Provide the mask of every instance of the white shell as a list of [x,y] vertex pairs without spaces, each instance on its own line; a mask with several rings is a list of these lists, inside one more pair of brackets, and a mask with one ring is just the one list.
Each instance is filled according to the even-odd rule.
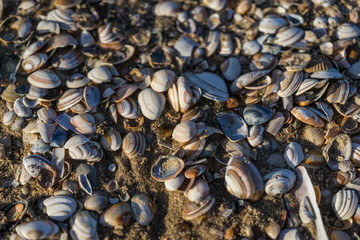
[[208,195],[210,190],[209,186],[206,181],[200,179],[196,181],[191,188],[187,193],[187,196],[190,201],[200,202],[205,199]]
[[15,229],[18,235],[26,239],[45,239],[49,238],[53,236],[59,231],[59,227],[54,223],[48,221],[42,220],[37,220],[39,221],[26,222],[19,224]]
[[147,118],[151,120],[155,120],[160,117],[160,116],[164,109],[165,105],[165,96],[161,93],[156,92],[152,89],[150,88],[146,88],[140,92],[138,96],[138,100],[141,110],[142,114]]
[[225,6],[227,2],[227,0],[202,0],[203,4],[207,7],[213,10],[218,11],[222,10]]
[[112,75],[109,69],[105,66],[100,66],[98,67],[97,67],[88,72],[87,76],[88,78],[96,83],[110,82],[112,79]]
[[68,9],[55,9],[47,13],[47,20],[52,21],[58,22],[60,26],[61,29],[67,30],[76,31],[78,28],[76,24],[71,16],[74,12],[72,10]]
[[153,10],[153,12],[156,16],[160,16],[175,17],[178,11],[179,12],[181,9],[181,4],[177,2],[173,1],[164,1],[156,4]]
[[288,165],[292,168],[294,168],[300,164],[304,159],[304,154],[302,148],[299,144],[295,142],[291,142],[286,148],[284,153],[284,157]]
[[335,34],[338,39],[356,38],[357,37],[360,35],[360,28],[353,24],[354,23],[350,23],[346,22],[348,23],[344,23],[338,26]]
[[271,196],[275,196],[279,194],[283,194],[291,190],[294,185],[296,180],[296,176],[295,175],[292,171],[285,169],[279,169],[267,174],[263,177],[265,182],[265,192]]
[[338,218],[343,221],[350,219],[355,213],[358,206],[358,198],[356,192],[353,190],[348,189],[346,190],[341,190],[335,194],[332,200],[332,206],[335,213]]
[[37,174],[38,176],[40,170],[46,165],[44,164],[49,164],[49,161],[45,158],[41,156],[35,155],[28,155],[30,156],[25,156],[23,159],[23,164],[27,172],[33,177],[37,177]]
[[288,26],[280,28],[276,35],[276,37],[274,41],[274,43],[285,47],[290,45],[293,44],[298,41],[303,37],[304,33],[304,32],[302,29],[294,27],[286,27]]
[[41,69],[34,72],[28,76],[28,79],[27,79],[29,83],[37,87],[46,89],[50,89],[58,87],[61,83],[61,81],[59,78],[52,70],[48,69]]
[[259,31],[264,33],[267,34],[275,34],[279,28],[285,25],[286,25],[286,20],[276,15],[271,14],[264,17],[264,18],[259,21]]
[[70,228],[69,232],[72,239],[75,240],[81,240],[86,239],[97,240],[99,239],[97,231],[97,222],[95,218],[87,211],[80,211],[75,214],[70,220]]
[[36,30],[38,34],[42,34],[51,33],[60,34],[60,26],[58,22],[52,21],[43,20],[39,22],[36,27]]
[[191,121],[185,121],[187,122],[182,122],[177,125],[176,126],[173,131],[172,135],[173,139],[179,142],[183,142],[182,143],[190,141],[195,135],[196,133],[196,123]]
[[159,70],[154,73],[151,83],[151,88],[156,91],[159,92],[163,92],[167,90],[173,83],[175,80],[175,74],[173,71],[169,70],[161,69],[163,70]]
[[193,103],[193,97],[192,90],[189,83],[187,79],[183,77],[179,77],[176,83],[175,83],[169,88],[168,92],[168,96],[170,104],[171,104],[175,111],[179,112],[185,112],[190,108]]
[[76,209],[76,202],[72,197],[64,196],[58,195],[60,196],[55,196],[45,199],[43,202],[46,208],[46,211],[49,217],[54,220],[59,221],[63,221],[67,219],[72,216]]

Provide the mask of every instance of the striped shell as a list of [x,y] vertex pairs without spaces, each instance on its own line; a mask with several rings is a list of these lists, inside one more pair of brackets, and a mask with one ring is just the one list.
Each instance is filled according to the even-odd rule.
[[165,105],[165,96],[161,93],[156,92],[152,89],[150,88],[146,88],[140,92],[138,96],[138,100],[141,110],[142,114],[147,118],[151,120],[155,120],[159,118],[164,109]]
[[129,132],[124,138],[122,144],[122,148],[125,154],[128,158],[132,159],[136,158],[140,156],[145,152],[146,146],[146,142],[145,138],[143,134],[138,132]]
[[28,239],[45,239],[49,238],[53,236],[59,231],[59,227],[54,223],[49,221],[43,220],[38,220],[36,221],[20,223],[15,229],[18,235],[23,238]]
[[63,221],[67,219],[72,216],[72,215],[75,211],[76,207],[76,201],[72,198],[67,196],[63,196],[59,195],[60,196],[56,196],[50,197],[44,200],[43,204],[45,205],[48,216],[52,219],[58,221]]
[[28,79],[27,79],[29,83],[37,87],[46,89],[50,89],[58,87],[61,83],[61,81],[59,78],[52,70],[48,69],[41,69],[29,75]]
[[291,171],[286,169],[280,169],[278,170],[272,171],[271,173],[267,174],[264,176],[265,186],[265,192],[270,195],[273,196],[286,193],[286,192],[290,191],[295,184],[296,178],[295,174]]
[[358,197],[355,191],[353,190],[348,189],[344,190],[341,190],[335,194],[332,200],[332,207],[336,215],[340,220],[344,221],[350,219],[355,213],[358,206]]

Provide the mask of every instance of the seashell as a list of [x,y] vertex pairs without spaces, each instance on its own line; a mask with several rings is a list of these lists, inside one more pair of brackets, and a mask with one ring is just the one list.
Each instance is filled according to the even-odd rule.
[[56,129],[57,128],[55,124],[49,123],[47,123],[39,122],[37,125],[41,138],[45,143],[49,143],[51,142],[51,138],[54,133],[55,133]]
[[352,149],[351,160],[353,164],[357,167],[359,167],[360,165],[360,143],[356,142],[354,142],[352,138],[351,140],[353,141],[352,143]]
[[218,13],[214,13],[210,15],[207,20],[207,26],[210,30],[214,30],[219,27],[221,23],[221,19],[219,14]]
[[220,44],[219,55],[225,57],[226,57],[232,54],[233,52],[233,48],[234,48],[231,35],[230,34],[220,33]]
[[49,144],[44,142],[42,139],[38,139],[33,145],[31,148],[31,151],[34,153],[43,153],[47,152],[50,148]]
[[272,110],[260,105],[253,105],[245,107],[243,114],[245,122],[249,125],[257,125],[262,124],[270,120],[272,117],[274,113]]
[[306,107],[301,107],[297,106],[293,108],[292,108],[290,112],[294,117],[307,124],[317,127],[324,127],[324,123],[318,116],[318,115],[308,108]]
[[299,240],[303,239],[300,233],[296,228],[291,228],[293,229],[284,229],[280,232],[278,240]]
[[[182,12],[177,15],[176,28],[180,33],[187,34],[195,34],[198,29],[196,22],[194,19],[190,18],[187,17],[187,13],[186,12]],[[186,17],[182,17],[182,15],[186,15]]]
[[156,206],[154,202],[147,196],[144,194],[140,193],[131,198],[131,208],[135,218],[140,224],[140,225],[145,226],[149,224],[153,218],[156,211]]
[[215,198],[213,196],[209,195],[203,201],[199,203],[190,201],[186,203],[183,209],[182,214],[183,219],[187,221],[193,220],[199,218],[209,212],[210,210],[213,206],[215,202]]
[[94,117],[91,115],[86,113],[84,114],[79,114],[72,117],[71,117],[70,121],[74,128],[81,134],[94,134],[96,131],[96,126]]
[[341,190],[335,194],[332,200],[332,207],[337,217],[342,221],[350,219],[355,213],[358,206],[358,198],[354,190],[346,189],[348,190]]
[[140,117],[141,115],[141,111],[138,109],[136,101],[131,98],[129,98],[121,101],[116,104],[116,108],[118,113],[125,118],[132,119],[136,119]]
[[360,30],[357,26],[352,23],[347,23],[349,22],[341,24],[337,27],[335,34],[335,36],[339,39],[355,38],[359,36],[360,34]]
[[142,134],[138,132],[129,132],[124,138],[122,144],[122,148],[125,154],[128,158],[132,159],[136,158],[140,156],[145,152],[146,146],[146,140],[143,134]]
[[253,72],[264,70],[271,69],[275,66],[276,66],[278,62],[277,58],[270,54],[266,53],[258,53],[253,56],[249,66],[251,71],[255,71]]
[[7,111],[3,116],[3,121],[1,122],[5,123],[3,124],[7,126],[12,124],[15,120],[16,119],[16,115],[14,111]]
[[315,72],[310,75],[311,78],[326,79],[338,79],[343,78],[343,76],[338,70],[334,68],[331,68],[329,69]]
[[193,8],[190,12],[192,16],[193,19],[199,23],[201,23],[205,22],[208,18],[208,14],[205,8],[201,6],[197,6]]
[[153,13],[157,16],[175,17],[177,13],[181,11],[182,7],[180,3],[172,1],[163,1],[165,2],[160,2],[155,5],[153,11]]
[[208,195],[210,190],[209,186],[205,180],[200,179],[196,181],[187,193],[187,198],[188,196],[189,201],[196,202],[198,203],[204,200]]
[[38,51],[45,46],[46,42],[47,41],[36,41],[34,42],[27,47],[24,52],[22,57],[24,58],[22,59],[25,59],[34,54]]
[[58,22],[52,21],[43,20],[39,21],[36,27],[36,32],[41,35],[41,34],[54,33],[58,35],[60,34],[60,26]]
[[83,29],[80,36],[80,45],[85,48],[88,47],[90,47],[94,45],[95,43],[95,39],[93,37],[87,30]]
[[38,176],[41,169],[45,167],[45,165],[49,165],[50,163],[46,158],[36,155],[29,155],[24,157],[22,162],[23,162],[24,167],[29,174],[33,177],[37,177]]
[[84,190],[87,194],[92,195],[93,192],[91,183],[90,182],[86,174],[82,173],[78,175],[78,180],[80,188]]
[[296,93],[295,92],[295,96],[299,96],[299,95],[303,94],[311,89],[316,86],[319,82],[319,80],[310,78],[308,78],[304,80],[300,85]]
[[295,72],[287,71],[282,74],[280,82],[280,90],[278,91],[278,95],[281,97],[288,97],[292,95],[297,91],[301,84],[303,80],[303,72],[301,71]]
[[353,79],[360,79],[360,72],[359,67],[360,69],[360,61],[359,61],[357,62],[356,62],[349,68],[348,69],[349,76]]
[[59,111],[63,111],[72,107],[78,103],[83,99],[83,89],[70,89],[66,91],[65,91],[62,96],[58,99],[57,106],[57,107]]
[[121,148],[122,138],[121,136],[116,130],[112,129],[109,131],[105,132],[105,134],[101,136],[100,141],[101,144],[104,149],[108,151],[116,151]]
[[252,147],[255,147],[263,142],[263,139],[264,127],[260,125],[254,125],[249,128],[249,134],[247,138],[249,143]]
[[23,238],[28,239],[44,239],[49,238],[55,235],[59,231],[59,227],[54,223],[49,221],[43,220],[38,220],[36,221],[20,223],[15,229],[18,235]]
[[135,92],[138,88],[138,86],[137,85],[129,84],[125,84],[121,86],[121,87],[116,90],[114,98],[115,98],[114,102],[119,102],[125,99]]
[[96,67],[89,71],[87,75],[87,78],[96,83],[100,84],[104,82],[111,82],[112,78],[112,74],[109,69],[105,66],[98,66],[100,67]]
[[180,173],[174,178],[167,180],[164,181],[165,186],[168,191],[173,191],[177,190],[181,186],[185,179],[185,177],[183,173]]
[[221,11],[225,6],[227,2],[227,0],[202,0],[202,3],[207,7],[213,10],[217,11]]
[[29,83],[35,86],[36,87],[47,89],[50,89],[58,87],[61,83],[61,81],[59,78],[52,70],[48,69],[41,69],[39,70],[38,70],[29,75],[27,79]]
[[259,52],[261,50],[261,46],[256,40],[252,40],[244,43],[241,50],[242,54],[248,56],[252,56]]
[[252,0],[241,0],[237,5],[235,10],[236,12],[237,13],[243,15],[250,9],[252,2]]
[[72,239],[76,240],[87,239],[92,239],[97,240],[99,239],[97,231],[97,222],[94,216],[92,215],[87,211],[79,211],[69,219],[71,220],[69,221],[70,225],[69,233]]
[[75,6],[80,3],[81,3],[81,0],[55,0],[54,3],[54,5],[58,8],[62,9],[71,8]]
[[72,216],[76,209],[76,202],[73,198],[66,196],[54,196],[46,199],[43,202],[46,208],[46,212],[51,219],[58,221],[64,221],[70,217]]
[[274,14],[270,14],[268,15],[267,15],[262,19],[259,22],[259,31],[264,33],[267,34],[275,34],[279,28],[280,28],[286,25],[286,20]]
[[121,229],[129,224],[131,219],[131,215],[132,215],[130,206],[128,203],[120,202],[122,203],[117,203],[113,205],[109,208],[100,216],[99,220],[100,224],[104,225],[105,226],[111,226],[116,228],[117,229]]
[[278,194],[283,194],[291,190],[295,184],[296,178],[295,174],[291,171],[286,169],[279,169],[267,174],[263,177],[265,182],[265,192],[270,195],[273,196],[280,195]]
[[92,85],[91,85],[84,87],[84,99],[86,103],[88,106],[93,108],[98,106],[100,102],[101,98],[100,92],[98,88]]
[[186,160],[193,160],[195,159],[201,154],[205,147],[206,143],[206,142],[205,138],[193,137],[189,142],[185,143],[182,147],[185,152],[185,156]]
[[96,211],[103,209],[107,206],[109,200],[105,193],[101,192],[95,192],[91,195],[89,195],[85,198],[84,205],[85,209],[89,210]]
[[[188,58],[192,57],[193,55],[194,50],[199,44],[190,38],[184,35],[182,35],[176,42],[174,48],[179,54],[181,57]],[[161,70],[164,71],[168,71],[172,72],[173,71],[167,70]],[[171,75],[173,75],[172,73]]]
[[235,142],[246,138],[248,134],[248,128],[244,120],[238,115],[232,112],[226,112],[228,113],[220,112],[216,114],[217,116],[218,121],[222,130],[228,139]]
[[201,175],[205,172],[206,168],[204,165],[195,165],[195,166],[188,168],[184,173],[185,177],[188,178],[195,178]]
[[21,201],[12,203],[7,207],[4,210],[5,215],[4,218],[6,221],[7,222],[13,222],[20,221],[23,217],[27,211],[28,207],[28,203],[24,201]]
[[331,170],[336,171],[337,171],[339,166],[338,165],[340,161],[350,160],[352,149],[351,141],[350,137],[346,134],[339,134],[328,143],[325,147],[323,151],[323,155],[327,163]]
[[23,103],[22,98],[17,98],[19,99],[16,99],[13,105],[13,108],[14,112],[17,116],[26,118],[30,117],[32,112],[31,109],[26,107]]
[[220,44],[220,32],[218,31],[209,31],[209,33],[206,40],[206,44],[207,56],[208,57],[212,56],[216,51],[218,48]]
[[295,14],[291,13],[287,15],[287,19],[291,26],[299,26],[303,24],[304,22],[304,20],[302,16],[298,14]]
[[160,156],[153,166],[152,165],[151,176],[156,180],[162,182],[176,177],[183,169],[185,165],[183,160],[179,158],[172,156]]
[[351,238],[346,232],[338,230],[333,230],[335,231],[332,231],[331,235],[331,239],[334,240],[350,240]]
[[224,138],[221,142],[222,147],[224,148],[226,152],[230,154],[232,156],[245,156],[250,157],[251,155],[251,151],[250,147],[246,141],[233,142],[229,140],[226,138]]
[[65,30],[76,31],[78,28],[76,24],[71,16],[73,15],[73,11],[69,9],[55,9],[53,10],[48,12],[46,19],[46,20],[50,21],[54,21],[59,23],[61,29]]
[[37,111],[37,115],[39,119],[46,123],[51,123],[56,116],[57,114],[55,110],[51,108],[43,108],[45,107],[41,108]]
[[334,54],[333,53],[334,48],[332,43],[330,42],[325,42],[320,44],[320,49],[322,54],[330,56]]
[[38,54],[34,54],[28,57],[22,61],[22,68],[27,72],[32,72],[39,69],[40,68],[47,62],[48,58],[48,56],[44,53],[36,53]]
[[290,27],[284,26],[279,29],[276,35],[276,37],[274,41],[275,44],[285,47],[293,44],[300,40],[303,36],[304,35],[304,31],[302,29],[294,27]]
[[256,201],[260,199],[263,193],[264,189],[264,185],[263,180],[259,172],[249,159],[248,157],[242,156],[232,156],[230,159],[226,168],[225,179],[225,185],[228,192],[233,195],[241,199],[247,199]]
[[173,131],[172,135],[173,139],[179,142],[183,143],[187,142],[192,139],[195,135],[197,130],[195,122],[191,121],[186,121],[188,122],[182,122],[177,125],[176,126]]
[[116,191],[117,190],[119,186],[116,180],[112,179],[113,180],[110,180],[106,186],[106,188],[107,192],[111,193]]
[[267,123],[264,130],[269,133],[275,136],[282,128],[284,124],[285,120],[285,118],[284,114],[280,112],[276,112],[273,116],[271,120]]
[[48,48],[47,46],[46,52],[49,52],[55,49],[69,47],[75,48],[76,47],[78,43],[76,39],[72,36],[70,34],[62,33],[63,34],[56,35],[50,39],[47,43]]
[[221,64],[220,69],[224,77],[227,81],[232,81],[236,79],[240,74],[241,70],[241,66],[239,60],[235,57],[231,57],[227,59]]
[[58,70],[70,70],[77,67],[78,66],[84,61],[84,58],[81,52],[76,49],[71,49],[68,51],[63,51],[58,54],[54,55],[53,56],[51,60],[54,67],[57,67]]
[[67,83],[65,83],[68,88],[80,88],[85,86],[90,82],[88,78],[82,74],[78,73],[74,73],[66,82]]
[[[271,83],[271,78],[266,78],[265,76],[265,84],[262,78],[263,77],[271,71],[269,70],[265,70],[263,71],[250,72],[240,76],[234,81],[233,82],[230,87],[230,91],[233,93],[236,93],[244,87],[255,90],[263,88],[267,86]],[[253,87],[249,84],[251,84],[254,83]]]
[[187,79],[183,77],[179,77],[176,83],[175,83],[169,88],[168,93],[168,97],[171,104],[175,111],[180,112],[178,111],[185,112],[189,109],[193,102],[193,96],[191,88],[189,83]]
[[138,100],[141,110],[142,114],[147,118],[151,120],[155,120],[159,118],[164,109],[165,105],[165,96],[161,93],[156,92],[150,88],[146,88],[140,92],[138,96]]
[[159,92],[163,92],[167,90],[173,83],[175,80],[175,74],[173,71],[169,70],[161,69],[163,70],[159,70],[154,73],[151,83],[151,88],[155,91]]
[[304,155],[302,147],[299,144],[295,142],[291,142],[286,148],[284,154],[284,158],[289,166],[292,168],[294,168],[298,166],[304,159]]

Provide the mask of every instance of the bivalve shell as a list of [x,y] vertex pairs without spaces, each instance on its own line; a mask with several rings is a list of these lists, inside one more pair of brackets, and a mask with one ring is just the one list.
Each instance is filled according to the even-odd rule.
[[156,91],[159,92],[163,92],[167,90],[173,83],[175,80],[175,74],[174,72],[170,70],[162,69],[163,70],[159,70],[154,73],[151,83],[151,88]]
[[43,202],[46,208],[46,211],[49,217],[54,220],[59,221],[63,221],[67,219],[72,216],[76,209],[76,201],[72,198],[67,196],[63,196],[59,195],[60,196],[55,196],[45,199]]
[[234,156],[230,158],[230,159],[226,168],[225,179],[225,185],[228,192],[233,195],[241,199],[247,199],[256,201],[260,199],[263,193],[264,189],[264,185],[262,177],[257,169],[249,159],[248,157],[242,156]]
[[342,24],[337,27],[335,35],[339,39],[355,38],[358,37],[360,34],[360,28],[355,25],[355,24],[346,22]]
[[140,92],[138,96],[138,100],[141,110],[142,114],[147,118],[151,120],[155,120],[159,118],[159,117],[163,111],[165,106],[165,97],[162,93],[156,92],[152,89],[150,88],[146,88]]
[[37,177],[41,169],[45,167],[45,165],[49,165],[51,163],[47,159],[41,156],[35,155],[28,155],[30,156],[25,156],[23,159],[23,164],[27,172],[33,177]]
[[243,114],[245,122],[249,125],[259,125],[264,123],[270,120],[272,117],[274,113],[272,110],[266,107],[259,105],[253,105],[245,107]]
[[85,113],[86,114],[80,114],[73,116],[70,120],[71,123],[76,130],[81,134],[94,134],[96,130],[95,120],[93,116],[89,114]]
[[88,72],[87,76],[88,78],[89,79],[95,82],[100,84],[104,82],[110,82],[112,79],[112,74],[110,70],[105,66],[101,66],[94,68]]
[[172,135],[173,139],[179,142],[183,143],[187,142],[192,139],[195,135],[197,130],[196,125],[196,123],[192,121],[185,121],[187,122],[182,122],[177,125],[176,126],[173,131]]
[[72,239],[75,240],[90,239],[97,240],[99,239],[97,231],[97,222],[94,216],[93,216],[87,211],[80,211],[71,217],[70,222],[70,228],[69,232]]
[[61,83],[61,81],[59,78],[52,70],[48,69],[41,69],[29,75],[28,79],[27,79],[29,83],[37,87],[46,89],[50,89],[58,87]]
[[248,134],[248,128],[245,121],[238,115],[233,112],[229,112],[225,113],[224,112],[220,112],[216,114],[216,116],[221,128],[224,133],[229,140],[234,142],[242,140],[246,138]]
[[156,4],[153,10],[153,13],[157,16],[175,17],[177,13],[177,12],[181,11],[182,6],[181,5],[180,3],[173,1],[164,1]]
[[145,226],[149,224],[153,218],[156,211],[156,206],[154,202],[147,196],[144,194],[140,193],[135,196],[131,199],[131,208],[135,218],[140,224],[141,225]]
[[272,172],[264,176],[265,186],[265,192],[270,195],[273,196],[286,193],[286,192],[290,191],[295,184],[296,179],[296,175],[291,171],[286,169],[280,169]]
[[333,171],[337,171],[339,166],[338,166],[340,161],[350,160],[352,151],[352,146],[350,137],[346,134],[339,134],[328,143],[325,147],[323,151],[323,155],[328,165]]
[[176,83],[175,83],[169,88],[168,93],[169,102],[170,102],[175,111],[180,112],[178,111],[185,112],[190,108],[190,107],[193,103],[193,97],[192,90],[190,86],[189,82],[186,78],[182,77],[179,77]]
[[19,224],[15,229],[18,235],[22,237],[22,238],[34,240],[37,239],[45,239],[49,238],[53,236],[59,231],[59,227],[56,224],[49,221],[43,220],[37,220],[39,221],[26,222]]
[[22,68],[27,72],[32,72],[39,69],[40,68],[47,62],[48,58],[47,54],[43,53],[36,53],[38,54],[34,54],[28,57],[22,61]]
[[110,226],[114,227],[118,229],[122,229],[125,225],[126,227],[130,222],[132,213],[131,212],[130,204],[121,202],[113,205],[104,212],[100,217],[99,221],[102,225],[106,226]]
[[232,81],[236,79],[239,75],[241,71],[241,65],[239,61],[236,57],[230,57],[223,62],[220,67],[222,73],[224,77],[227,81]]
[[209,212],[210,210],[213,206],[215,202],[215,198],[213,196],[209,195],[203,201],[199,203],[190,201],[186,203],[183,209],[182,214],[183,219],[187,221],[192,220],[199,218]]
[[108,198],[104,192],[95,192],[91,195],[89,195],[85,198],[84,205],[85,209],[89,210],[96,211],[103,209],[107,206],[109,200],[108,199]]
[[146,146],[146,140],[143,134],[138,132],[129,132],[124,138],[122,144],[122,148],[125,154],[128,158],[132,159],[136,158],[140,156],[145,152]]
[[310,125],[317,127],[324,127],[325,124],[324,123],[317,114],[313,112],[310,108],[297,106],[291,109],[291,114],[298,119],[303,122]]
[[121,136],[116,130],[112,129],[108,131],[103,135],[101,136],[100,141],[101,144],[104,149],[108,151],[116,151],[121,148],[122,138]]
[[356,192],[353,190],[348,189],[344,190],[341,190],[335,194],[332,200],[332,206],[335,213],[338,218],[343,221],[350,219],[355,213],[358,206],[358,198]]
[[196,181],[195,182],[188,192],[187,191],[187,196],[190,201],[196,202],[200,202],[204,200],[208,195],[210,190],[208,183],[204,180],[200,179]]
[[176,177],[183,169],[185,165],[184,161],[182,159],[172,156],[160,156],[159,158],[152,167],[151,174],[152,177],[156,180],[161,182],[164,181],[169,180]]
[[284,157],[288,165],[292,168],[294,168],[300,164],[304,159],[304,155],[302,147],[298,143],[294,142],[291,142],[286,148],[284,153]]
[[304,35],[304,31],[302,29],[294,27],[290,27],[287,26],[280,28],[276,35],[276,37],[274,41],[274,43],[284,47],[291,45],[295,43],[300,40],[303,36]]
[[286,23],[285,19],[284,19],[273,14],[268,14],[270,15],[266,15],[263,19],[260,20],[259,25],[259,31],[264,33],[267,34],[275,34],[279,28],[280,28],[287,24]]
[[207,7],[213,10],[218,11],[222,10],[225,6],[227,2],[227,0],[202,0],[203,4]]

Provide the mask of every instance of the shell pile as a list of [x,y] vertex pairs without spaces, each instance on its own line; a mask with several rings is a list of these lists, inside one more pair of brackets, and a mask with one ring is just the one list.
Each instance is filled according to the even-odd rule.
[[[123,237],[135,223],[144,231],[149,224],[154,235],[141,238],[165,237],[156,230],[172,206],[164,197],[157,195],[154,189],[171,198],[183,193],[187,201],[182,205],[181,220],[173,218],[172,223],[184,221],[176,239],[188,239],[198,236],[190,231],[188,222],[201,225],[212,239],[268,238],[275,239],[342,239],[359,238],[360,210],[359,200],[360,180],[357,175],[360,170],[360,94],[358,80],[360,76],[360,3],[355,1],[319,0],[305,1],[223,0],[177,1],[56,0],[50,1],[36,0],[0,1],[0,41],[7,54],[16,55],[19,60],[17,66],[1,62],[12,74],[8,76],[1,72],[2,123],[1,132],[10,132],[0,138],[0,158],[15,166],[15,178],[3,185],[8,189],[22,189],[21,201],[9,203],[2,210],[1,229],[8,230],[4,238],[19,239],[101,239],[111,233]],[[258,214],[255,206],[265,205],[280,215],[257,215],[257,223],[251,223],[244,217]],[[217,216],[226,222],[226,230],[206,225],[206,217]],[[140,181],[129,190],[129,181],[122,179],[124,173]],[[239,211],[241,215],[241,224],[231,221]],[[43,191],[38,199],[28,191]],[[331,210],[325,216],[318,206]],[[278,203],[272,209],[270,202]]]

